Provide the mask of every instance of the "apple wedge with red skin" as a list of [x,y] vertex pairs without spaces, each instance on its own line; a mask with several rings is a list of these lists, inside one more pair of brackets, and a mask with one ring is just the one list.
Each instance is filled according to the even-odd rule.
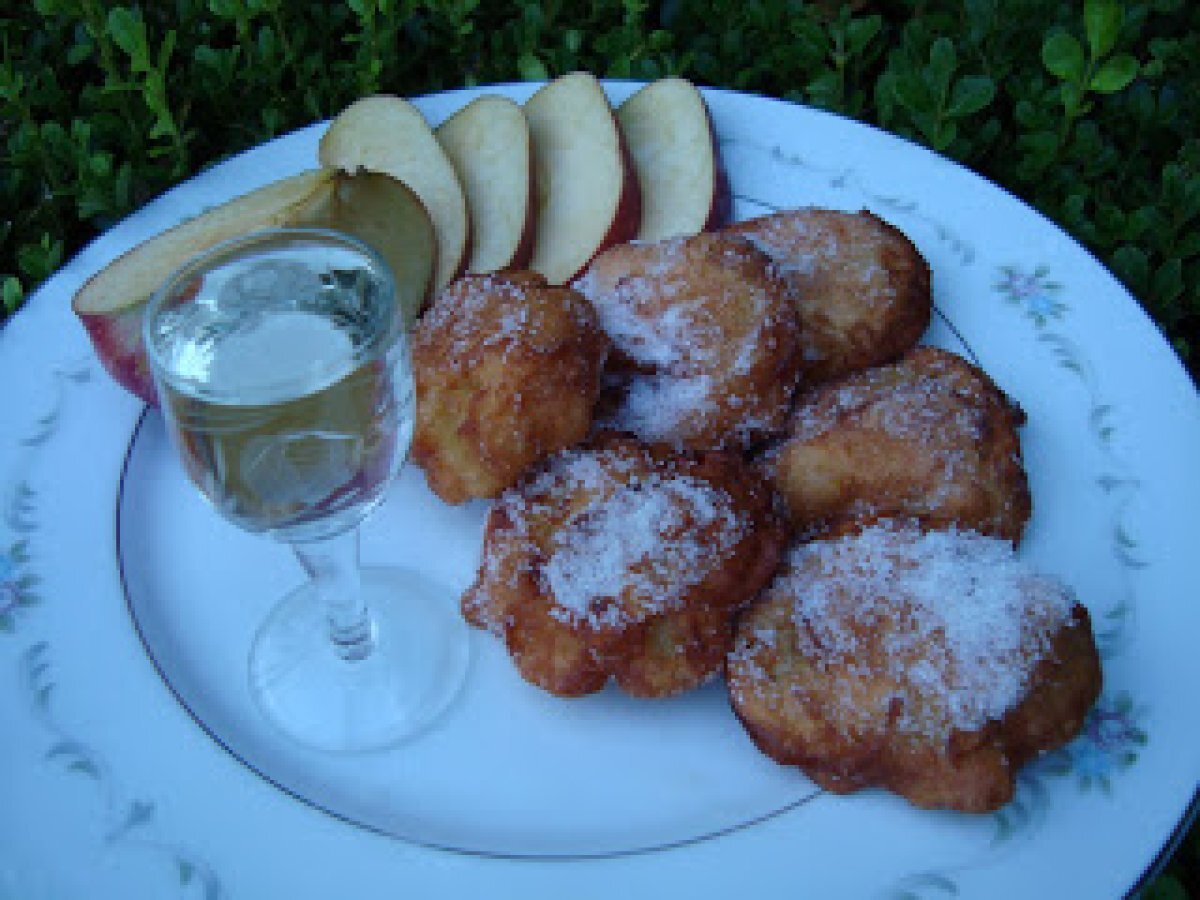
[[532,255],[535,223],[534,164],[528,124],[519,104],[506,97],[487,93],[473,100],[436,128],[434,133],[454,168],[465,193],[470,221],[471,251],[465,270],[471,273],[483,273],[526,268]]
[[527,100],[523,107],[533,141],[535,190],[537,197],[535,236],[530,268],[543,274],[551,284],[566,284],[578,276],[601,250],[635,238],[641,222],[640,189],[626,143],[604,90],[595,77],[585,72],[570,72],[544,85]]
[[641,190],[642,215],[637,240],[654,241],[717,229],[728,222],[731,212],[731,197],[727,175],[722,164],[709,110],[699,90],[692,83],[680,78],[665,78],[653,82],[638,90],[618,107],[616,115],[627,143]]
[[363,170],[387,174],[407,184],[423,202],[433,222],[438,245],[438,260],[433,289],[436,294],[465,271],[470,252],[471,234],[466,198],[456,172],[422,113],[408,101],[394,95],[375,95],[354,101],[332,120],[319,142],[318,157],[323,166],[352,172]]
[[430,296],[437,251],[432,221],[417,195],[397,179],[374,173],[351,174],[320,168],[285,178],[226,202],[142,242],[93,275],[72,298],[72,309],[84,325],[102,365],[118,383],[151,405],[157,401],[144,347],[142,326],[145,307],[154,291],[177,269],[196,254],[223,241],[261,229],[277,227],[320,227],[342,231],[357,237],[385,258],[395,277],[397,302],[411,323]]

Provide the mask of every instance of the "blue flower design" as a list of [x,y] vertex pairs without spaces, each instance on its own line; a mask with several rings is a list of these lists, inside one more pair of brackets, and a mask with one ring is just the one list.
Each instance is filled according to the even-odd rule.
[[16,610],[20,607],[31,605],[37,601],[33,589],[38,580],[33,574],[25,571],[28,558],[25,541],[18,541],[6,551],[0,551],[0,631],[13,631]]
[[995,287],[1005,297],[1007,301],[1022,308],[1027,316],[1040,326],[1050,319],[1060,317],[1067,309],[1066,305],[1054,297],[1062,286],[1048,278],[1049,270],[1044,267],[1038,267],[1031,274],[1012,267],[1003,267]]
[[14,581],[18,566],[15,550],[11,550],[0,555],[0,584],[5,584]]
[[1082,740],[1070,749],[1071,767],[1080,779],[1106,779],[1112,767],[1111,757],[1101,747],[1089,741]]
[[1074,774],[1082,788],[1088,788],[1096,784],[1106,791],[1111,788],[1111,778],[1116,772],[1129,766],[1137,759],[1139,748],[1147,742],[1146,733],[1136,724],[1142,712],[1135,708],[1128,694],[1123,692],[1113,697],[1102,697],[1086,718],[1081,734],[1073,742],[1047,758],[1046,763],[1050,772],[1059,775]]
[[1026,307],[1030,314],[1035,317],[1049,317],[1057,315],[1060,308],[1046,293],[1039,292],[1031,294],[1026,297]]
[[0,554],[0,615],[6,614],[18,604],[20,595],[18,559],[11,549],[9,552]]

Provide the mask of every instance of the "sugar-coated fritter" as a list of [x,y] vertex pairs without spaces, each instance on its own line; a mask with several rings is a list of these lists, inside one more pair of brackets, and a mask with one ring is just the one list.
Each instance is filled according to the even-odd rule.
[[904,796],[917,805],[978,812],[994,810],[1010,800],[1019,767],[1037,755],[1061,745],[1078,733],[1102,686],[1100,665],[1087,611],[1059,581],[1034,573],[1005,541],[971,533],[874,526],[859,534],[793,548],[776,580],[739,619],[735,646],[726,668],[732,706],[758,748],[780,763],[798,766],[822,787],[841,794],[876,785]]
[[719,671],[732,642],[732,615],[769,580],[784,542],[783,527],[774,514],[769,487],[735,455],[717,452],[686,458],[664,446],[645,446],[628,437],[601,434],[589,445],[559,453],[498,499],[487,520],[481,564],[476,581],[462,598],[465,619],[502,637],[522,677],[554,695],[577,696],[601,690],[610,678],[631,696],[660,697],[691,689]]
[[1018,541],[1032,508],[1017,429],[1024,419],[1023,413],[980,369],[955,354],[932,347],[918,347],[896,363],[872,369],[818,387],[801,398],[793,412],[786,437],[764,457],[764,467],[788,507],[793,524],[802,538],[844,532],[880,519],[915,518],[930,527],[955,526]]
[[645,441],[672,443],[695,450],[745,448],[776,432],[783,424],[799,381],[799,322],[784,285],[767,256],[743,238],[709,233],[657,242],[618,245],[602,253],[574,285],[595,305],[601,326],[613,341],[614,351],[608,373],[616,392],[615,408],[603,420],[606,426],[634,433]]
[[416,386],[416,423],[410,456],[424,469],[430,488],[446,502],[459,503],[471,498],[493,497],[514,483],[529,466],[556,451],[581,441],[589,433],[609,341],[599,328],[592,307],[580,294],[568,288],[549,286],[540,274],[517,272],[464,277],[447,288],[418,323],[413,340],[413,362]]
[[932,307],[929,265],[909,238],[891,224],[866,210],[855,213],[816,208],[803,208],[781,211],[730,225],[727,231],[747,237],[776,262],[800,314],[805,382],[814,384],[894,360],[915,345],[929,325]]

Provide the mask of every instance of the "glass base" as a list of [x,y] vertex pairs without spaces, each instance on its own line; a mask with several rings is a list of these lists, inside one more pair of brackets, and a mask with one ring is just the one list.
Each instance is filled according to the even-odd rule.
[[274,608],[254,638],[249,665],[249,689],[262,713],[290,738],[309,747],[336,752],[352,752],[383,748],[408,738],[428,727],[451,703],[464,681],[469,657],[469,637],[451,591],[440,587],[415,571],[367,567],[362,570],[362,590],[372,621],[373,650],[364,658],[350,661],[339,656],[330,637],[326,606],[311,582],[296,589]]

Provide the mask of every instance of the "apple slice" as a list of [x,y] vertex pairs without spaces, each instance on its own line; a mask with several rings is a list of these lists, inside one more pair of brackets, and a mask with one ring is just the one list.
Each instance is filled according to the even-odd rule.
[[430,293],[437,249],[431,219],[417,196],[406,185],[386,175],[370,173],[351,174],[323,168],[294,175],[228,201],[139,244],[93,275],[72,298],[72,308],[86,329],[101,363],[118,383],[151,404],[157,401],[144,350],[142,328],[143,310],[151,295],[174,271],[195,254],[229,238],[270,227],[327,227],[350,233],[376,249],[394,271],[397,300],[411,322]]
[[353,172],[363,169],[388,174],[409,185],[425,205],[433,221],[438,247],[434,294],[464,272],[469,253],[471,235],[466,200],[457,174],[421,112],[406,100],[389,94],[363,98],[354,102],[333,119],[320,141],[318,154],[321,165]]
[[483,95],[470,102],[437,128],[434,133],[456,172],[465,192],[470,220],[471,254],[466,267],[469,273],[482,273],[526,268],[532,253],[535,219],[533,157],[528,125],[519,105],[510,99],[499,95]]
[[533,141],[535,190],[537,198],[534,246],[530,267],[544,275],[552,284],[564,284],[575,278],[602,249],[635,238],[641,220],[640,193],[636,175],[614,113],[599,81],[587,72],[570,72],[548,83],[526,101],[524,109]]
[[701,94],[693,84],[681,78],[665,78],[646,85],[621,104],[616,114],[627,143],[641,190],[642,216],[637,240],[656,241],[675,236],[686,236],[721,227],[730,217],[731,199],[728,181],[721,160],[709,112]]
[[370,172],[349,173],[337,171],[332,174],[327,191],[318,192],[315,202],[299,211],[292,225],[330,228],[351,234],[373,248],[387,262],[395,281],[395,297],[410,327],[433,297],[438,249],[434,224],[425,205],[408,185],[387,174]]

